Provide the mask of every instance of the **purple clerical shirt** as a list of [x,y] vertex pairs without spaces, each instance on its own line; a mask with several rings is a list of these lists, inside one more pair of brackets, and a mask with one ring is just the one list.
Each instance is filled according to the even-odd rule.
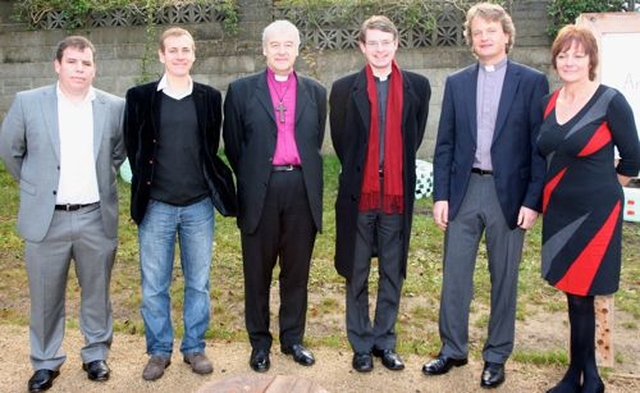
[[296,109],[297,79],[294,71],[289,74],[287,80],[281,81],[277,80],[272,70],[267,69],[267,80],[272,101],[277,128],[277,142],[272,164],[275,165],[300,165],[301,162],[295,138],[295,117]]

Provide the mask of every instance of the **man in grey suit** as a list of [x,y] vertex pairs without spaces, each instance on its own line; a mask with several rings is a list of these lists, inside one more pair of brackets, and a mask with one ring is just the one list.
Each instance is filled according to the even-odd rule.
[[20,183],[20,205],[18,215],[18,229],[25,242],[25,253],[31,302],[30,330],[31,360],[35,372],[28,382],[29,392],[40,392],[50,388],[66,358],[62,345],[65,323],[65,293],[71,258],[75,261],[75,269],[81,290],[80,327],[86,340],[81,352],[82,366],[90,380],[103,381],[108,380],[110,371],[106,362],[113,335],[113,321],[109,293],[111,271],[116,253],[118,208],[116,180],[117,170],[125,156],[122,132],[124,100],[92,87],[96,71],[94,59],[95,49],[89,40],[80,36],[70,36],[58,43],[54,65],[58,78],[56,84],[18,93],[2,125],[0,133],[0,156],[8,171]]

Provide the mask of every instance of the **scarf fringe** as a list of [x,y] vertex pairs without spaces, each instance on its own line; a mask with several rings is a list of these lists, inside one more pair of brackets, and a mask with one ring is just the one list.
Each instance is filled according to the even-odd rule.
[[384,198],[382,202],[380,201],[381,197],[380,193],[362,193],[359,206],[361,211],[367,211],[379,209],[381,207],[386,214],[402,214],[404,211],[404,199],[402,195],[384,195]]

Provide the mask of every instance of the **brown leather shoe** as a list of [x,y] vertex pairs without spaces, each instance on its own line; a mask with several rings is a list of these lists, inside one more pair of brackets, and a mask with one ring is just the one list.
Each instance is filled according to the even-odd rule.
[[153,355],[155,356],[151,356],[142,374],[143,379],[150,381],[156,380],[163,376],[165,370],[171,363],[170,357],[166,356],[157,356]]
[[189,364],[194,372],[201,375],[213,373],[213,366],[211,362],[204,353],[191,353],[189,354],[185,354],[183,358],[185,363]]

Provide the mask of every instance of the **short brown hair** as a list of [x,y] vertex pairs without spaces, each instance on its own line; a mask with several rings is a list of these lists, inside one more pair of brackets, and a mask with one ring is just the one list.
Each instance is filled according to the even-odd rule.
[[192,48],[195,52],[195,41],[190,33],[185,29],[178,27],[173,27],[164,31],[161,36],[159,42],[159,50],[164,53],[165,47],[165,40],[169,37],[174,37],[187,36],[192,42]]
[[394,23],[390,19],[385,16],[379,15],[374,15],[369,18],[362,23],[359,34],[359,41],[365,44],[367,30],[379,30],[388,33],[392,33],[395,41],[397,40],[399,35],[398,30]]
[[514,44],[516,35],[516,30],[511,17],[501,5],[485,2],[484,2],[476,4],[469,9],[466,15],[466,20],[464,24],[464,34],[467,44],[471,47],[473,44],[473,36],[471,30],[471,25],[474,19],[478,17],[488,21],[500,23],[504,32],[510,36],[505,48],[505,53],[509,53]]
[[593,81],[596,76],[596,72],[595,72],[599,62],[598,47],[596,39],[592,32],[586,27],[571,24],[563,27],[558,33],[552,45],[552,59],[551,59],[553,68],[557,71],[557,66],[556,59],[559,53],[566,51],[570,48],[573,43],[579,44],[589,58],[589,80]]
[[70,47],[75,48],[81,51],[87,49],[91,50],[93,57],[95,58],[96,51],[94,46],[89,39],[83,36],[75,35],[77,36],[68,36],[58,43],[55,54],[55,58],[58,62],[62,61],[63,54],[66,49]]

